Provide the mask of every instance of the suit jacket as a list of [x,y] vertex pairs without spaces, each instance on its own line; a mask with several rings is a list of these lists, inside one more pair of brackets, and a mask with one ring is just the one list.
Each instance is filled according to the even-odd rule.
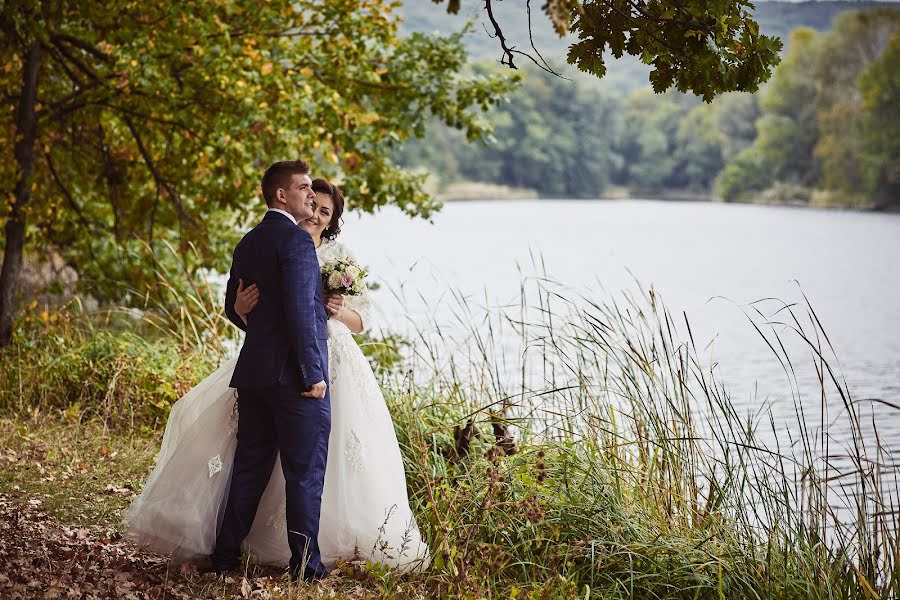
[[[320,268],[311,236],[286,216],[268,211],[262,221],[242,238],[235,248],[226,292],[225,309],[228,318],[246,334],[231,382],[231,387],[264,387],[273,385],[307,387],[326,379],[327,351],[326,315],[322,299]],[[259,302],[248,316],[247,326],[233,310],[240,278],[246,286],[256,283],[260,292]]]

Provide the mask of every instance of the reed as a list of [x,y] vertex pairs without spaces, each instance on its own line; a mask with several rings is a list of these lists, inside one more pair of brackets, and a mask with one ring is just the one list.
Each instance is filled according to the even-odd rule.
[[[653,290],[597,302],[541,278],[525,281],[520,305],[480,313],[457,297],[457,323],[420,335],[407,372],[386,385],[408,471],[409,487],[437,559],[428,580],[448,595],[470,589],[504,598],[520,588],[611,597],[673,598],[900,598],[898,466],[877,434],[877,423],[863,424],[860,407],[839,372],[828,338],[809,301],[795,306],[769,300],[743,307],[749,321],[784,368],[795,419],[786,425],[765,406],[743,415],[713,368],[702,361],[687,317],[674,318]],[[479,434],[463,460],[441,449],[454,445],[451,427],[471,420]],[[508,457],[490,431],[498,420],[513,426],[519,439],[518,453]],[[796,370],[814,368],[819,389],[801,391]],[[881,406],[892,419],[898,407]]]

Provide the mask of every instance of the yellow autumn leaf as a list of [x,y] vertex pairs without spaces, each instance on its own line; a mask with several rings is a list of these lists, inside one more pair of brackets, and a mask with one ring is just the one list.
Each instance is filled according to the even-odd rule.
[[307,77],[312,77],[314,73],[313,69],[310,67],[302,67],[299,72],[302,76]]
[[263,76],[269,75],[273,70],[273,64],[270,62],[264,64],[261,69],[261,72]]
[[363,114],[358,117],[358,122],[362,125],[370,125],[380,120],[381,117],[375,112],[368,112]]

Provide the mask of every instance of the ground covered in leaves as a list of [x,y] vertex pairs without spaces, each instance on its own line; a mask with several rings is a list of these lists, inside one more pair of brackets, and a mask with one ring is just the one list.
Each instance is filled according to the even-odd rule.
[[122,540],[118,532],[98,526],[83,527],[58,524],[41,509],[41,499],[35,498],[24,501],[0,493],[0,596],[7,598],[67,598],[108,597],[195,598],[195,592],[171,572],[168,560],[136,550]]
[[[380,598],[385,593],[385,582],[357,565],[347,565],[321,582],[309,585],[291,584],[280,569],[247,565],[240,575],[223,579],[201,572],[195,564],[177,564],[164,557],[138,550],[122,538],[121,519],[143,478],[152,467],[157,441],[151,436],[119,437],[95,425],[38,418],[25,421],[0,419],[0,595],[1,599],[38,598],[273,598]],[[410,598],[422,597],[420,588],[410,583],[394,582],[390,586],[395,597]]]

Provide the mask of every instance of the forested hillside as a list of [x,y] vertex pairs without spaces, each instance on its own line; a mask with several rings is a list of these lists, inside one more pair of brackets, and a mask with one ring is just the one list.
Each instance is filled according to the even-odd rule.
[[[406,0],[400,11],[405,19],[400,31],[440,32],[446,34],[461,31],[471,21],[471,32],[464,38],[466,48],[473,60],[497,60],[501,54],[496,40],[488,36],[483,25],[487,20],[482,9],[483,1],[463,0],[460,12],[455,15],[447,14],[442,6],[435,5],[429,0]],[[827,1],[823,2],[757,2],[753,13],[760,26],[760,33],[781,37],[788,46],[790,32],[795,28],[803,26],[822,31],[830,29],[835,18],[846,10],[872,10],[878,8],[897,8],[897,4],[889,2],[851,1]],[[528,31],[528,20],[524,0],[507,0],[494,3],[493,10],[503,28],[504,33],[520,50],[532,52]],[[556,64],[565,64],[565,51],[571,40],[557,36],[539,8],[540,3],[533,2],[532,29],[535,48],[547,59]],[[627,55],[621,59],[610,62],[604,83],[621,91],[628,91],[647,86],[647,74],[649,70],[636,59]]]
[[[478,182],[532,190],[541,197],[593,198],[611,194],[656,197],[713,197],[730,201],[757,201],[820,205],[889,208],[900,203],[900,148],[891,140],[898,139],[900,92],[898,53],[900,46],[900,8],[896,4],[871,2],[759,3],[755,11],[763,32],[784,36],[786,51],[771,80],[756,94],[725,94],[708,104],[695,97],[678,93],[654,94],[649,87],[646,68],[635,59],[609,61],[609,74],[600,80],[563,66],[564,45],[541,19],[533,18],[535,45],[547,59],[564,68],[565,80],[530,66],[515,73],[522,78],[518,92],[489,115],[495,126],[494,136],[483,144],[471,144],[461,132],[445,126],[432,126],[425,138],[408,143],[396,157],[401,164],[427,169],[441,192],[472,197],[453,183]],[[460,15],[449,16],[422,3],[406,5],[407,29],[448,31],[465,25],[466,2]],[[477,18],[465,42],[477,61],[475,71],[513,73],[489,59],[497,54]],[[500,3],[498,15],[511,38],[528,48],[526,14],[513,3]]]

